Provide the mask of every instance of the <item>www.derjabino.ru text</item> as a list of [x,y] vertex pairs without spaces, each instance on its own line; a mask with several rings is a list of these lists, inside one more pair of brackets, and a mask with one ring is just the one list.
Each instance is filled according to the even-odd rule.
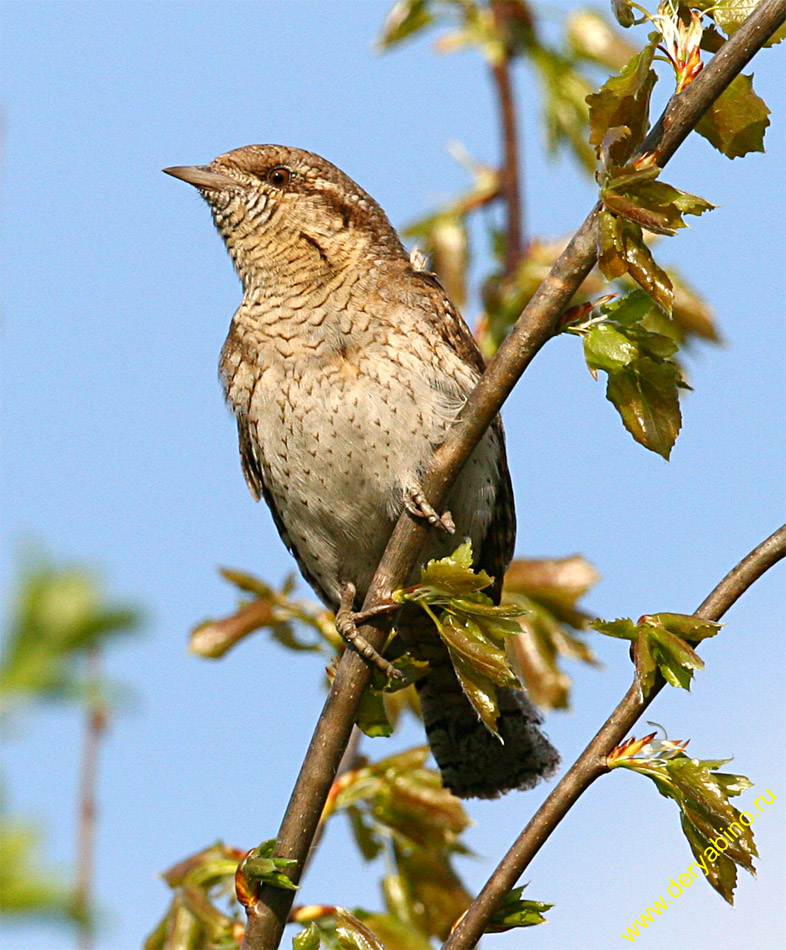
[[[717,838],[711,839],[713,846],[708,846],[700,857],[689,865],[685,872],[678,875],[678,881],[671,877],[667,890],[668,898],[661,895],[631,925],[621,936],[629,941],[633,941],[658,918],[679,895],[697,879],[699,870],[708,876],[708,861],[712,862],[744,831],[739,823],[734,820]],[[765,793],[753,800],[758,810],[754,815],[749,812],[740,812],[740,823],[750,827],[756,815],[764,811],[762,804],[769,805],[776,801],[776,796],[767,789]]]

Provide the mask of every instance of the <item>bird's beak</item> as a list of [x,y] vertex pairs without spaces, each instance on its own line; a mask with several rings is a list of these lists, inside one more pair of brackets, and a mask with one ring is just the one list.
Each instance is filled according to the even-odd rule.
[[239,184],[237,180],[220,172],[214,170],[209,166],[176,166],[163,169],[165,173],[180,179],[201,189],[214,190],[220,190],[227,187],[235,187]]

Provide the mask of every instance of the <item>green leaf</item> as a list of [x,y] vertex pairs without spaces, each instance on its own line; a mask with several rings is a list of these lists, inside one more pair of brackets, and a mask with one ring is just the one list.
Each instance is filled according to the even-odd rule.
[[243,876],[250,883],[266,883],[282,889],[297,890],[298,886],[282,871],[298,866],[296,860],[273,856],[276,845],[276,839],[269,839],[256,848],[249,850],[238,866],[238,874]]
[[[496,686],[519,685],[503,648],[506,638],[521,631],[516,619],[523,611],[514,605],[497,606],[481,590],[492,583],[492,578],[483,571],[474,572],[471,568],[473,557],[470,542],[465,542],[453,554],[438,561],[430,561],[421,572],[421,582],[413,587],[394,592],[393,599],[402,602],[408,601],[420,604],[434,622],[439,634],[446,646],[463,690],[484,724],[495,734],[499,712],[496,695]],[[431,606],[442,607],[436,614]]]
[[385,709],[383,693],[369,688],[365,691],[360,703],[355,721],[358,727],[366,735],[372,738],[379,737],[386,737],[392,734],[393,728]]
[[[472,899],[452,866],[452,858],[455,851],[405,847],[394,842],[394,857],[398,873],[386,877],[383,883],[386,903],[389,910],[401,918],[410,922],[425,936],[437,937],[441,940],[446,939],[456,921],[471,903]],[[401,950],[410,950],[410,944],[404,944]]]
[[345,809],[348,815],[353,836],[364,859],[370,861],[377,857],[384,847],[383,839],[377,828],[363,809],[357,805],[347,805]]
[[292,945],[293,950],[319,950],[321,945],[321,941],[319,929],[313,921],[303,930],[293,936]]
[[426,746],[408,750],[354,770],[343,777],[331,806],[336,810],[354,810],[353,827],[359,829],[363,845],[370,853],[383,838],[392,838],[406,847],[425,847],[438,850],[455,849],[458,835],[470,824],[461,802],[442,786],[439,773],[424,766],[430,750]]
[[629,618],[621,618],[611,621],[606,621],[596,620],[590,623],[590,627],[605,635],[625,640],[635,641],[638,635],[638,626]]
[[668,314],[672,311],[673,288],[667,273],[657,265],[645,243],[640,226],[636,223],[605,210],[598,215],[598,266],[605,277],[610,280],[618,279],[626,273]]
[[653,310],[653,299],[645,292],[641,290],[635,290],[601,306],[598,310],[608,318],[626,327],[630,327],[634,324],[639,322]]
[[697,0],[695,7],[700,10],[707,10],[721,29],[729,36],[733,35],[755,9],[760,0]]
[[[702,867],[712,887],[731,904],[737,879],[737,865],[755,874],[753,859],[757,853],[750,825],[752,816],[733,807],[727,799],[752,785],[746,777],[716,772],[727,760],[701,760],[689,758],[683,751],[674,752],[679,744],[655,742],[631,755],[625,752],[630,743],[625,743],[608,758],[610,768],[623,767],[644,775],[653,780],[661,794],[676,801],[681,811],[681,825],[696,860]],[[749,821],[741,820],[743,815],[748,815]]]
[[430,940],[421,930],[406,917],[400,917],[393,913],[371,913],[357,909],[355,913],[375,934],[386,950],[433,950]]
[[78,568],[60,568],[41,561],[25,570],[19,581],[14,612],[0,662],[0,688],[7,699],[34,695],[60,698],[77,696],[84,692],[84,683],[79,676],[80,671],[75,661],[84,655],[85,650],[121,633],[130,632],[140,624],[140,613],[132,608],[107,601],[98,580],[88,571]]
[[674,235],[679,228],[687,227],[683,219],[683,214],[700,215],[716,206],[704,199],[676,188],[664,182],[646,179],[626,183],[621,175],[612,174],[601,192],[601,199],[608,210],[638,224],[652,232],[665,235]]
[[591,328],[583,338],[584,353],[587,364],[592,370],[602,370],[608,373],[614,373],[624,368],[637,359],[639,354],[639,348],[629,335],[620,328],[611,323],[601,323]]
[[672,311],[673,288],[667,273],[657,265],[644,241],[640,226],[632,222],[617,219],[619,241],[622,246],[624,259],[626,260],[628,273],[653,299],[668,315]]
[[623,276],[628,270],[628,264],[624,254],[624,246],[618,230],[618,218],[606,209],[598,214],[598,239],[597,244],[598,266],[603,275],[610,281]]
[[499,708],[495,682],[480,672],[460,655],[450,654],[458,680],[465,695],[480,719],[489,731],[498,736],[497,722],[499,715]]
[[344,950],[385,950],[385,948],[377,937],[365,923],[345,908],[339,906],[336,910],[336,932],[340,947]]
[[752,90],[752,76],[739,74],[713,103],[696,126],[696,131],[707,139],[716,149],[731,159],[743,156],[751,152],[764,152],[764,133],[770,122],[768,118],[770,111],[762,99]]
[[645,697],[649,695],[655,683],[655,670],[659,670],[669,684],[673,686],[688,689],[695,670],[703,669],[704,663],[686,641],[695,643],[715,635],[722,625],[693,616],[671,613],[644,615],[635,625],[628,617],[608,622],[594,621],[590,626],[608,636],[629,640],[634,643],[634,650],[638,678]]
[[646,617],[648,622],[661,626],[669,632],[689,642],[698,642],[716,635],[722,627],[721,623],[701,619],[695,616],[663,612]]
[[377,51],[382,52],[403,41],[412,38],[433,23],[435,19],[430,0],[397,0],[386,17],[381,33],[375,44]]
[[590,133],[589,142],[596,147],[600,147],[611,129],[627,129],[629,134],[617,137],[608,145],[607,154],[609,162],[622,167],[643,141],[649,126],[649,107],[650,97],[657,77],[651,66],[658,39],[654,39],[639,53],[634,55],[618,76],[610,78],[599,91],[588,96]]
[[625,426],[636,441],[668,460],[671,451],[681,426],[681,415],[677,390],[679,375],[676,365],[666,362],[656,362],[645,357],[630,364],[622,370],[609,375],[606,393],[607,399],[612,402],[619,412]]
[[490,933],[504,932],[517,927],[523,927],[532,926],[546,922],[545,913],[552,908],[555,904],[521,899],[521,894],[527,885],[522,885],[511,890],[500,904],[483,932]]
[[583,338],[584,356],[593,376],[600,369],[608,374],[606,397],[615,405],[626,427],[635,439],[649,449],[668,458],[680,428],[681,418],[677,388],[684,385],[679,367],[672,359],[678,347],[672,339],[644,328],[641,323],[631,322],[641,310],[641,299],[631,295],[631,299],[620,301],[617,311],[626,324],[611,320],[577,328]]

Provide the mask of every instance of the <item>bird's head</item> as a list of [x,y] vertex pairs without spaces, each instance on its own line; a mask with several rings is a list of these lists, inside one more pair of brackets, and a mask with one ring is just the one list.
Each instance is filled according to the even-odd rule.
[[259,276],[290,273],[292,262],[313,265],[310,270],[324,276],[368,258],[408,256],[383,210],[360,186],[324,158],[304,150],[276,145],[250,145],[224,153],[207,165],[170,167],[163,171],[196,186],[211,207],[215,221],[246,287]]

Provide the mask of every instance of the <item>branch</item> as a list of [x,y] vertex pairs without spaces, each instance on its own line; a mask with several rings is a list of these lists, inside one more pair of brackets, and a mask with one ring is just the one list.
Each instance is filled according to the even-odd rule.
[[[535,814],[495,870],[484,887],[444,944],[442,950],[467,950],[478,942],[500,902],[506,896],[555,828],[587,788],[601,775],[608,771],[606,757],[625,737],[666,683],[662,680],[657,683],[647,698],[642,698],[638,682],[635,678],[630,688],[602,727]],[[756,548],[731,571],[696,610],[694,615],[702,619],[718,621],[729,608],[765,571],[786,555],[786,524]]]
[[497,94],[502,131],[504,153],[501,180],[507,215],[505,258],[505,274],[513,274],[523,247],[522,202],[519,177],[519,150],[516,111],[513,95],[510,71],[511,59],[508,44],[504,42],[505,24],[505,4],[499,0],[492,0],[492,9],[494,21],[505,49],[505,54],[501,62],[492,64],[491,71]]
[[[107,727],[107,706],[102,694],[98,693],[88,697],[80,766],[78,812],[75,899],[81,913],[78,934],[78,950],[93,950],[93,928],[91,918],[93,902],[96,818],[97,809],[96,798],[98,752],[102,737]],[[93,647],[87,653],[88,680],[92,682],[92,688],[99,690],[101,659],[99,648]]]
[[[551,270],[494,357],[433,458],[423,484],[425,495],[438,510],[472,451],[539,349],[557,332],[560,316],[596,261],[596,220],[601,206],[597,203]],[[344,651],[334,682],[315,730],[278,833],[277,856],[298,860],[297,868],[290,876],[297,883],[342,754],[348,741],[362,695],[370,680],[371,670],[354,650]],[[642,152],[657,152],[659,164],[664,166],[709,107],[786,18],[786,0],[763,0],[738,31],[728,40],[696,80],[681,93],[673,96],[642,147]],[[365,600],[364,609],[387,602],[391,592],[407,583],[427,536],[428,528],[404,513],[396,525]],[[248,908],[248,923],[242,950],[271,950],[279,945],[294,892],[265,885],[260,890],[258,903]],[[363,627],[360,634],[377,649],[382,649],[392,620],[388,616]]]

